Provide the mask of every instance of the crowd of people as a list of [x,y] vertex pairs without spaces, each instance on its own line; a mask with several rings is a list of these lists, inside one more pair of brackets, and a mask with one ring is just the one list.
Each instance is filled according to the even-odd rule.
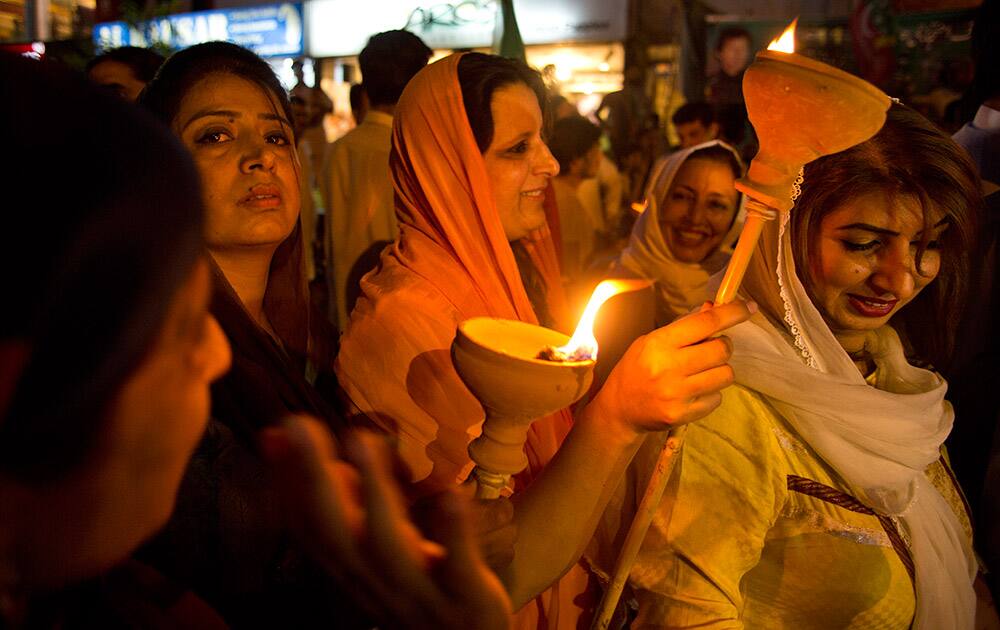
[[[12,145],[15,207],[24,207],[25,229],[6,229],[0,255],[10,297],[0,322],[0,627],[115,627],[576,628],[590,623],[670,428],[690,424],[683,450],[630,575],[614,624],[634,628],[999,628],[988,567],[997,556],[997,456],[990,448],[999,407],[988,371],[995,344],[971,345],[997,311],[975,295],[992,290],[998,82],[956,142],[913,110],[896,102],[874,138],[805,166],[793,210],[766,225],[737,301],[715,305],[712,296],[744,221],[744,200],[734,185],[746,172],[746,152],[711,105],[690,102],[674,116],[682,147],[646,157],[639,184],[629,170],[642,129],[629,127],[643,106],[641,86],[632,76],[602,122],[584,118],[522,60],[460,52],[427,65],[432,51],[412,33],[392,31],[372,36],[360,57],[362,84],[351,96],[358,126],[330,146],[307,132],[331,103],[316,87],[284,88],[267,62],[238,45],[211,41],[160,58],[148,51],[121,48],[94,59],[83,78],[50,63],[4,58],[0,126]],[[523,448],[528,464],[496,500],[475,500],[468,443],[481,431],[485,411],[454,370],[450,349],[460,322],[485,315],[571,332],[580,301],[604,278],[644,279],[651,287],[610,301],[596,329],[600,345],[594,384],[584,401],[533,422]],[[734,32],[718,48],[725,75],[709,87],[721,99],[730,90],[743,35]],[[966,412],[980,417],[963,431],[950,454],[944,444]]]

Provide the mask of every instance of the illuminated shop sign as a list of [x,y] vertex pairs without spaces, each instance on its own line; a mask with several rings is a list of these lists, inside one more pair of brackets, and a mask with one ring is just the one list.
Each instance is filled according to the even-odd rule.
[[44,57],[46,49],[44,42],[32,42],[28,43],[4,43],[0,44],[0,51],[12,53],[32,59],[39,60]]
[[299,2],[178,14],[143,22],[133,26],[123,22],[109,22],[95,25],[93,32],[95,47],[99,50],[124,46],[148,46],[154,43],[161,43],[174,50],[209,41],[222,40],[241,45],[264,57],[301,55],[304,51],[303,8]]
[[[317,57],[355,56],[364,46],[370,35],[387,30],[404,28],[418,35],[432,48],[470,48],[489,47],[493,42],[497,10],[496,0],[455,0],[448,2],[437,0],[364,0],[365,11],[359,11],[357,0],[311,0],[304,5],[309,42],[309,55]],[[545,44],[561,42],[604,42],[619,41],[625,38],[626,14],[626,0],[513,0],[520,33],[526,44]]]

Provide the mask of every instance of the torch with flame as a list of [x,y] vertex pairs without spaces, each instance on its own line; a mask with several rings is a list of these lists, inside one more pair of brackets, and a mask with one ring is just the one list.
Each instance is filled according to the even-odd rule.
[[[766,222],[791,209],[794,203],[793,189],[804,165],[820,157],[843,151],[872,137],[883,125],[891,102],[888,96],[870,84],[845,72],[795,53],[795,34],[796,20],[760,54],[743,75],[743,92],[749,118],[758,136],[760,148],[750,165],[747,175],[736,182],[736,188],[747,195],[747,218],[716,297],[716,305],[732,302],[736,295]],[[670,431],[624,544],[592,628],[606,629],[654,514],[657,510],[677,453],[682,449],[685,426]]]
[[[481,435],[469,444],[469,454],[477,466],[473,473],[477,481],[477,498],[497,498],[508,484],[510,477],[524,469],[528,462],[523,450],[527,432],[533,421],[569,406],[587,392],[592,381],[597,349],[593,326],[598,310],[613,295],[650,286],[646,280],[608,280],[600,283],[595,290],[572,338],[550,329],[518,321],[482,317],[466,320],[460,324],[452,348],[453,364],[462,380],[483,406],[486,416]],[[557,354],[551,359],[539,358],[539,353],[547,347]]]

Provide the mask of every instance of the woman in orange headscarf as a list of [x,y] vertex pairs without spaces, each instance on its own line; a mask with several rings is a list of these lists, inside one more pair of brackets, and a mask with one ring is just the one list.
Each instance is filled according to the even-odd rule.
[[[479,431],[485,414],[452,367],[449,349],[459,323],[471,317],[488,316],[538,323],[539,314],[551,313],[554,300],[528,293],[555,287],[549,239],[542,202],[548,181],[559,169],[541,138],[544,88],[539,76],[520,62],[473,53],[449,57],[425,68],[409,84],[396,107],[391,164],[401,236],[383,254],[379,268],[362,281],[362,292],[345,333],[336,367],[340,382],[354,406],[372,420],[400,437],[399,448],[420,487],[428,491],[461,482],[473,468],[466,446]],[[518,535],[513,562],[500,574],[517,608],[538,597],[518,615],[519,627],[574,628],[584,610],[587,573],[576,564],[609,497],[646,432],[697,419],[719,404],[719,391],[732,380],[725,340],[703,340],[749,315],[742,302],[709,310],[637,340],[592,402],[573,418],[567,409],[533,423],[524,448],[530,466],[515,479],[512,491]],[[517,258],[534,260],[536,269],[519,269]]]

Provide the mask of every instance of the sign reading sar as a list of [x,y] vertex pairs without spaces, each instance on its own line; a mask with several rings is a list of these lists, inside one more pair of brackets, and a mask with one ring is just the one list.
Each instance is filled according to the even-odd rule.
[[174,50],[209,41],[224,40],[243,46],[263,57],[298,56],[304,52],[303,8],[301,3],[285,3],[241,8],[176,14],[131,25],[124,22],[108,22],[95,25],[93,32],[95,48],[100,51],[123,46],[147,47],[154,44],[160,44]]

